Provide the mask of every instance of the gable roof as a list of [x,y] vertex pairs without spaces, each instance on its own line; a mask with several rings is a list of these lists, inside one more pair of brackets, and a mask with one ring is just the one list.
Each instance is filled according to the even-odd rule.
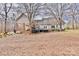
[[22,13],[20,14],[16,17],[16,21],[18,21],[24,14],[27,18],[27,14],[26,13]]

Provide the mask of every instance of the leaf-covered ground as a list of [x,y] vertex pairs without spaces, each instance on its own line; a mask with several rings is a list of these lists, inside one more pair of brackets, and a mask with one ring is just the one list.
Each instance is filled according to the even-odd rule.
[[11,35],[6,37],[0,38],[0,55],[9,55],[7,56],[14,55],[12,56],[21,55],[22,56],[23,55],[28,56],[29,55],[33,56],[31,55],[36,56],[38,55],[39,56],[43,55],[41,56],[45,55],[43,56],[49,56],[53,55],[51,56],[58,55],[79,55],[79,30],[73,30],[75,31],[71,30],[73,31],[58,32],[54,32],[42,33],[27,35],[28,34],[19,34]]

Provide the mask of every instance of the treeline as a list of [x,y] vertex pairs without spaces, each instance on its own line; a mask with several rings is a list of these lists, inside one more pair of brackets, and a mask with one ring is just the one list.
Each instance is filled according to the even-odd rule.
[[78,25],[79,27],[78,23],[79,23],[78,19],[79,11],[79,6],[78,8],[79,4],[77,3],[78,4],[74,3],[70,4],[72,3],[14,3],[16,4],[10,3],[0,3],[0,23],[2,24],[1,20],[2,21],[4,22],[4,31],[6,35],[7,31],[7,29],[6,31],[7,25],[6,27],[7,21],[13,21],[15,25],[17,15],[21,13],[27,13],[27,17],[29,21],[30,31],[31,33],[32,29],[32,20],[33,20],[38,16],[43,17],[47,17],[45,16],[49,17],[47,16],[52,17],[58,21],[60,26],[60,29],[62,29],[62,22],[63,20],[66,21],[66,24],[70,24],[71,23],[72,30],[73,29],[78,29]]

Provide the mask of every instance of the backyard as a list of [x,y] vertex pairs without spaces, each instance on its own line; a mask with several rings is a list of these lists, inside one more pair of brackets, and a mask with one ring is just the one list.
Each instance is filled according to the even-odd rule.
[[57,32],[49,32],[43,33],[45,32],[33,34],[30,35],[26,34],[14,34],[6,37],[0,38],[0,55],[10,55],[8,56],[12,55],[16,55],[14,56],[21,55],[26,56],[24,55],[29,56],[33,56],[31,55],[36,56],[44,56],[42,55],[47,56],[54,56],[58,55],[56,56],[67,55],[79,55],[79,30],[67,30],[69,31]]

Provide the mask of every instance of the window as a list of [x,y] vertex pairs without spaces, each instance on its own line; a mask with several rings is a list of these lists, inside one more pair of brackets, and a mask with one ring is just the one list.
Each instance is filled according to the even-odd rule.
[[44,28],[47,28],[47,26],[44,26]]
[[51,26],[51,28],[55,28],[55,26]]

